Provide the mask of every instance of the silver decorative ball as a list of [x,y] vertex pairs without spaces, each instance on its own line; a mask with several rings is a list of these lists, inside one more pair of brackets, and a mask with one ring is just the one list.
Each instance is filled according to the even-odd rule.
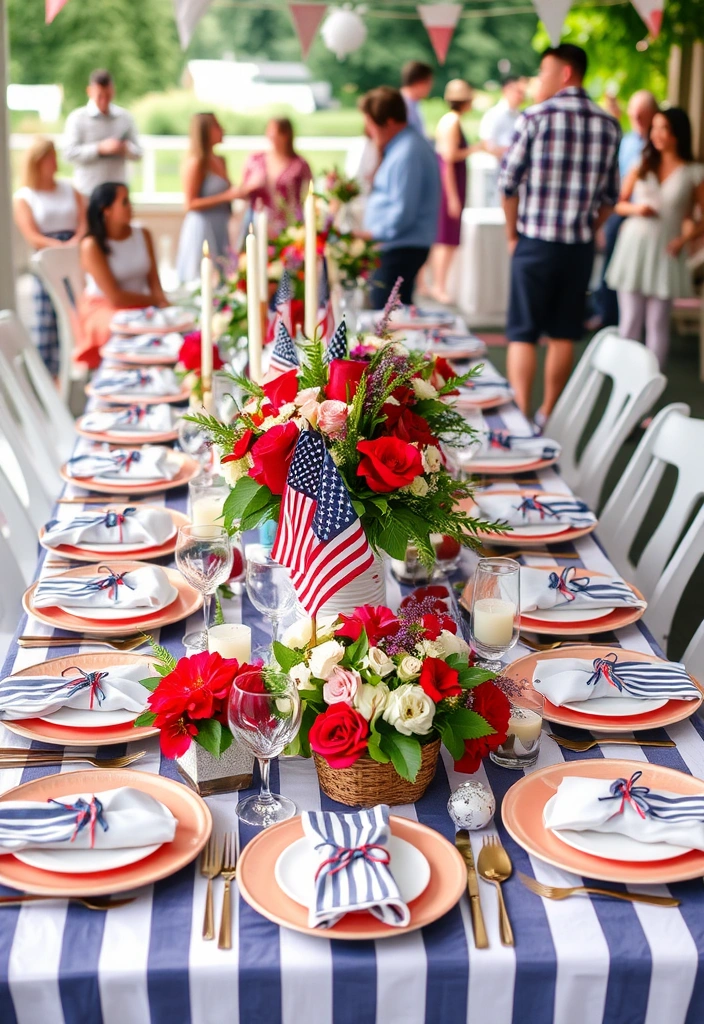
[[461,828],[476,830],[483,828],[491,821],[496,809],[496,804],[494,796],[481,781],[473,780],[462,783],[451,795],[448,802],[448,811],[454,823]]

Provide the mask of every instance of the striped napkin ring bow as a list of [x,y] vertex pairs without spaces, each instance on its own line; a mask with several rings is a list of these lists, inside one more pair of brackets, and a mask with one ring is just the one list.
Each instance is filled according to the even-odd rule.
[[[364,844],[356,847],[336,847],[336,852],[320,864],[315,875],[316,882],[322,870],[329,865],[335,865],[327,874],[333,875],[346,868],[356,859],[363,859],[370,862],[388,865],[391,859],[388,850],[382,844]],[[375,856],[372,851],[381,851],[381,856]]]

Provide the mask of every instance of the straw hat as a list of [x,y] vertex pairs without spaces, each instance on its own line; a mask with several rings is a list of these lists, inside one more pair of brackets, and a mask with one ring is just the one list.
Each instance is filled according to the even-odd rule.
[[445,102],[460,102],[458,103],[470,102],[473,98],[472,90],[466,81],[458,78],[449,81],[445,87],[444,96]]

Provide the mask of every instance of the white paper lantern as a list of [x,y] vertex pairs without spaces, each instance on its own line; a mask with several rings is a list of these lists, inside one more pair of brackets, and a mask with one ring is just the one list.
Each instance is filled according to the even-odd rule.
[[321,28],[321,35],[326,46],[330,50],[341,60],[361,47],[366,40],[367,30],[362,18],[354,10],[346,9],[335,9],[327,16]]

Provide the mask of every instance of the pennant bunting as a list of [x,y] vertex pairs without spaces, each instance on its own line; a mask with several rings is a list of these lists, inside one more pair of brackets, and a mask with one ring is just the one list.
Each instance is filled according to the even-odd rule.
[[45,0],[45,23],[50,24],[66,4],[68,0]]
[[653,38],[657,38],[661,29],[663,16],[664,4],[664,0],[632,0],[633,5],[648,29],[650,34]]
[[210,5],[211,0],[174,0],[176,22],[181,46],[183,50],[187,48],[198,24]]
[[534,7],[548,34],[552,47],[560,44],[565,19],[572,5],[572,0],[533,0]]
[[306,59],[319,27],[326,13],[326,5],[317,3],[289,3],[289,8],[299,41],[302,58]]
[[462,5],[454,3],[438,3],[417,5],[418,13],[426,29],[438,61],[442,66],[444,64],[455,29],[462,10]]

